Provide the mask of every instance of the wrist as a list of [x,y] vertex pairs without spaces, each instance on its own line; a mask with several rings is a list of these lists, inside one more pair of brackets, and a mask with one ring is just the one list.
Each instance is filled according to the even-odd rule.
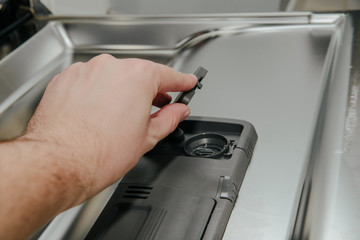
[[0,143],[0,174],[3,180],[0,183],[0,192],[5,193],[0,195],[0,202],[3,211],[0,215],[0,220],[3,224],[0,227],[0,233],[6,233],[11,238],[25,238],[33,231],[44,225],[59,213],[69,208],[78,204],[86,198],[87,184],[83,182],[85,178],[78,174],[77,166],[71,162],[71,154],[62,150],[62,147],[51,142],[33,138],[33,134],[27,134],[17,139]]
[[[33,162],[27,171],[37,173],[37,176],[32,181],[44,185],[44,191],[49,193],[49,196],[53,196],[53,201],[58,208],[60,212],[76,205],[85,200],[89,194],[90,178],[91,175],[88,170],[84,165],[81,165],[79,159],[84,159],[74,145],[70,147],[65,144],[61,141],[58,141],[31,133],[29,133],[15,140],[16,144],[21,145],[28,149],[29,153],[35,155],[32,159]],[[26,155],[21,158],[26,160]]]

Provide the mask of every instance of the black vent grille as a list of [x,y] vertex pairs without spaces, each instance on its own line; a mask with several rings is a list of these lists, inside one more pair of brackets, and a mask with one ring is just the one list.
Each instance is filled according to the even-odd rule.
[[147,199],[149,196],[153,188],[152,186],[136,185],[129,185],[123,196],[125,198],[142,199]]

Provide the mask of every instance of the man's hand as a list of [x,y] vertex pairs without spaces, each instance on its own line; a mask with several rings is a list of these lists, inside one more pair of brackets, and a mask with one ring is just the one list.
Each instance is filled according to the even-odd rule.
[[[137,162],[140,157],[155,146],[157,142],[173,131],[179,123],[189,115],[190,111],[186,104],[168,104],[172,98],[166,92],[187,91],[196,84],[196,76],[188,74],[183,74],[163,65],[144,60],[134,59],[119,60],[109,55],[100,55],[85,63],[75,63],[56,76],[50,82],[25,134],[16,140],[0,144],[1,161],[0,166],[0,203],[4,211],[0,215],[1,222],[7,222],[6,226],[0,227],[0,234],[13,233],[18,237],[16,231],[30,231],[44,223],[61,211],[80,203],[115,182],[127,173]],[[152,104],[161,108],[158,112],[151,114]],[[35,223],[23,222],[30,219]],[[23,229],[15,229],[21,225]]]

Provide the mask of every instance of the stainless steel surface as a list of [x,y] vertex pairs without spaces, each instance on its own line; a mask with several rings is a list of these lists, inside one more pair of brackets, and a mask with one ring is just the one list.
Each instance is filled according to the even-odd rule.
[[345,34],[352,32],[351,18],[345,27],[346,29],[342,35],[342,39],[338,38],[345,47],[339,52],[334,60],[335,66],[335,70],[331,75],[327,93],[323,102],[322,113],[319,118],[314,140],[312,152],[310,156],[310,163],[305,183],[303,186],[303,193],[293,237],[295,239],[359,239],[360,235],[359,229],[353,227],[359,224],[359,207],[354,204],[354,197],[358,196],[357,191],[350,190],[352,187],[346,176],[343,166],[344,154],[344,144],[346,144],[346,134],[344,130],[346,118],[346,101],[343,99],[347,99],[350,75],[349,66],[351,65],[352,45],[351,46],[353,34]]
[[[336,95],[329,99],[332,103],[328,108],[329,115],[327,122],[331,118],[334,122],[339,116],[332,110],[339,108],[346,112],[345,127],[343,130],[343,142],[342,151],[338,152],[336,157],[330,158],[323,158],[315,164],[311,180],[313,182],[311,192],[312,196],[309,199],[309,213],[304,225],[303,236],[308,236],[312,239],[360,239],[360,231],[359,227],[360,213],[359,200],[360,202],[360,174],[359,147],[360,140],[359,123],[359,115],[360,111],[359,104],[359,53],[359,24],[360,22],[359,13],[352,13],[348,27],[353,31],[352,39],[346,41],[351,48],[346,50],[352,52],[351,62],[351,66],[347,105],[346,107],[338,105]],[[326,136],[326,128],[331,125],[325,121],[323,139],[330,139],[331,136]],[[323,147],[319,149],[319,155],[323,155],[330,150]],[[339,58],[339,62],[345,63],[346,58]],[[348,67],[344,64],[343,71],[348,71]]]
[[179,14],[202,13],[230,13],[253,12],[272,12],[280,10],[280,5],[283,5],[282,0],[225,0],[221,1],[211,0],[199,0],[195,1],[189,0],[184,0],[180,1],[174,0],[105,0],[101,1],[93,0],[41,0],[42,3],[48,7],[54,15],[94,15],[117,14]]
[[296,0],[294,5],[293,3],[293,8],[289,8],[288,10],[293,11],[318,11],[316,12],[323,11],[321,12],[328,11],[342,11],[359,10],[360,8],[360,2],[357,0]]
[[[141,57],[167,64],[184,72],[193,72],[199,64],[209,70],[204,87],[190,103],[193,115],[243,119],[253,123],[260,137],[225,234],[224,239],[285,239],[298,236],[311,236],[315,239],[326,239],[323,230],[338,221],[328,221],[329,212],[343,211],[334,205],[335,187],[333,175],[341,173],[338,164],[342,155],[343,132],[351,61],[351,48],[352,26],[345,15],[336,14],[284,13],[280,14],[243,14],[161,17],[140,16],[92,18],[73,18],[53,19],[49,25],[27,43],[0,62],[0,88],[3,93],[0,106],[0,138],[11,138],[20,133],[34,108],[43,88],[52,76],[71,63],[77,61],[85,61],[99,53],[107,52],[119,57]],[[43,233],[47,239],[78,239],[83,236],[106,201],[90,200],[81,211],[82,217],[89,211],[96,209],[91,218],[74,217],[73,211],[65,213]],[[308,199],[306,193],[314,197],[310,204],[298,210],[302,190],[310,178],[313,187],[303,192],[303,199]],[[82,229],[64,227],[62,233],[57,232],[59,222],[72,222],[74,226],[82,225]],[[359,223],[359,219],[344,214],[341,219]],[[8,127],[13,124],[13,118],[19,121],[12,131]],[[20,72],[10,67],[23,66]],[[314,223],[307,226],[308,218]],[[317,193],[313,189],[323,190]],[[111,191],[104,193],[108,197]]]
[[0,131],[0,139],[9,139],[21,134],[25,127],[25,125],[35,108],[44,88],[49,80],[57,73],[70,63],[71,57],[66,51],[66,47],[64,42],[60,40],[53,30],[47,27],[38,33],[35,38],[32,38],[22,45],[15,51],[5,57],[0,63]]
[[279,11],[280,9],[281,0],[226,0],[218,1],[210,0],[199,0],[195,1],[191,0],[183,0],[181,1],[173,0],[109,0],[109,5],[110,13],[133,14],[178,14],[201,13],[230,13],[253,12],[270,12]]

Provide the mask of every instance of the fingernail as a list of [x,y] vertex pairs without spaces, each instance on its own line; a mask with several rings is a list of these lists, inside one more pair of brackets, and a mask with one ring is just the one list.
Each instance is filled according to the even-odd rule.
[[181,121],[183,121],[189,116],[191,112],[190,109],[189,109],[185,111],[182,118],[181,117]]
[[188,76],[192,78],[197,80],[197,77],[193,74],[187,74]]

